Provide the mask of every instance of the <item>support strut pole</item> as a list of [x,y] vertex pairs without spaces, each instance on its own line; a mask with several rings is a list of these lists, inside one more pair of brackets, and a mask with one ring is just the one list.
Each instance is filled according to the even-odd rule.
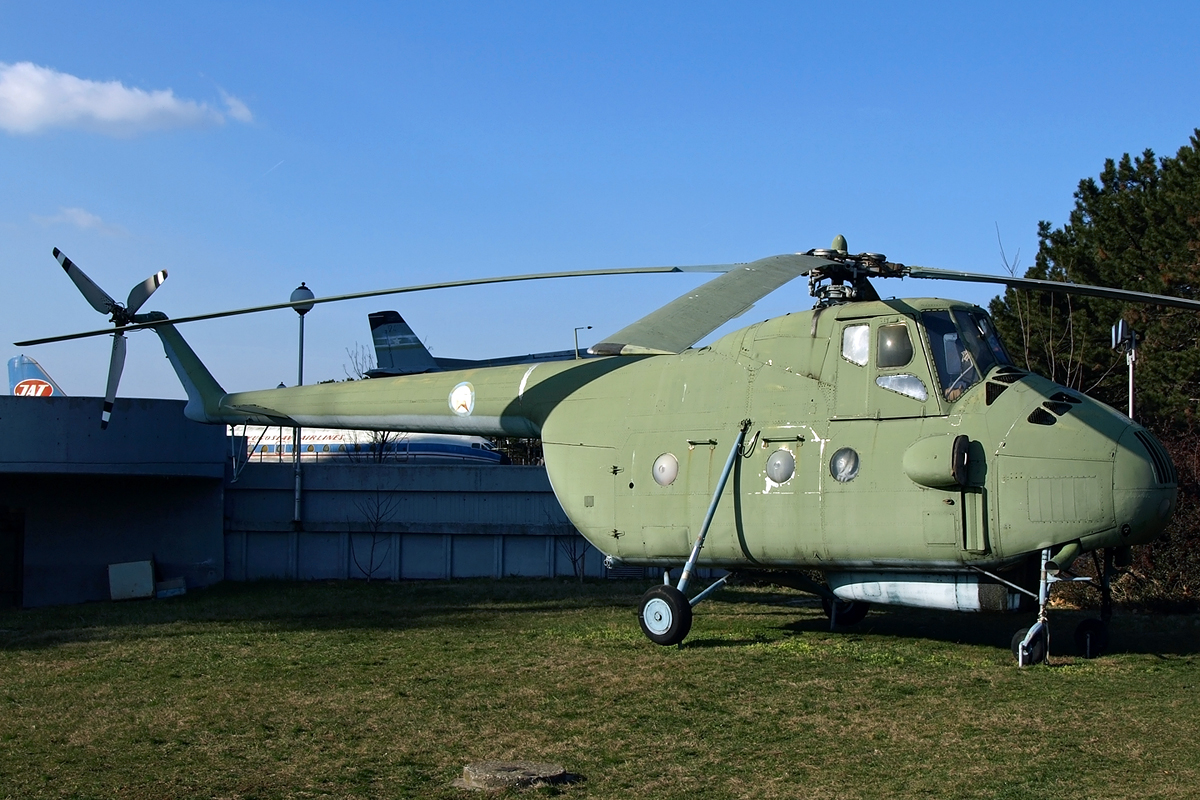
[[698,536],[685,565],[676,589],[685,594],[688,582],[695,567],[717,507],[740,450],[751,421],[747,419],[742,421],[739,432],[725,464],[719,479]]
[[694,607],[723,586],[728,582],[730,575],[727,574],[716,581],[689,601],[689,604]]
[[1018,653],[1018,664],[1022,667],[1026,666],[1025,658],[1033,641],[1045,630],[1046,650],[1046,658],[1049,658],[1049,640],[1047,606],[1049,598],[1051,579],[1048,570],[1048,563],[1050,559],[1050,549],[1046,548],[1041,551],[1041,563],[1039,579],[1039,591],[1038,595],[1039,609],[1037,621],[1029,630],[1021,643]]
[[[297,531],[302,530],[302,504],[301,439],[302,439],[301,428],[297,426],[293,428],[293,457],[294,479],[294,498],[293,529]],[[299,346],[297,386],[303,386],[304,315],[302,312],[299,317]]]

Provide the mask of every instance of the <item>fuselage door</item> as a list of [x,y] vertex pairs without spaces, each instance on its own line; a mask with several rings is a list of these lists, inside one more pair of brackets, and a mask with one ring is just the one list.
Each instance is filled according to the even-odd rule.
[[839,346],[830,348],[824,374],[831,375],[835,399],[832,420],[909,418],[935,415],[941,412],[919,326],[915,319],[906,315],[895,314],[871,318],[842,320],[836,336]]

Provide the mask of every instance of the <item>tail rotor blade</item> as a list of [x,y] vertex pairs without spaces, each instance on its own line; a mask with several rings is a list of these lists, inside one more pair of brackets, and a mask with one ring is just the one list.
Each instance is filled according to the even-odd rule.
[[123,369],[126,353],[127,341],[122,333],[116,333],[114,337],[106,393],[102,412],[101,429],[107,429],[110,420],[117,390]]
[[82,294],[93,308],[103,314],[111,314],[119,305],[102,289],[97,285],[76,265],[57,248],[54,248],[53,253],[55,257]]
[[167,277],[167,270],[161,270],[137,285],[130,291],[127,302],[127,312],[131,314],[136,313],[145,302],[164,281]]

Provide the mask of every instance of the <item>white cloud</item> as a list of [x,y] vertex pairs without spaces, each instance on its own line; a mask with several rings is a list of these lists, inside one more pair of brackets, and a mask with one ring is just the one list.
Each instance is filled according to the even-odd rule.
[[[125,86],[118,81],[101,82],[83,79],[29,62],[10,64],[0,62],[0,128],[14,134],[35,134],[53,128],[73,128],[117,136],[130,136],[149,131],[216,125],[225,123],[225,115],[206,104],[179,98],[170,89],[149,91]],[[253,117],[243,102],[222,92],[229,117],[242,122],[249,122]]]
[[230,117],[240,122],[249,123],[253,121],[253,114],[244,102],[222,90],[221,92],[222,98],[226,106],[226,111]]
[[122,235],[127,232],[119,226],[107,224],[98,216],[81,208],[73,207],[60,207],[58,214],[51,216],[43,216],[33,215],[34,221],[46,226],[65,224],[73,226],[83,230],[93,230],[108,235]]

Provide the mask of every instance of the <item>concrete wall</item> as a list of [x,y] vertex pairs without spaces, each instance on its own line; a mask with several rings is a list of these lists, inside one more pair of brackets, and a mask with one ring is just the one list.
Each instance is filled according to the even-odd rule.
[[224,578],[223,539],[221,534],[222,488],[221,480],[151,476],[5,475],[0,483],[0,506],[24,509],[23,574],[23,606],[28,607],[109,599],[107,564],[154,559],[159,579],[184,577],[189,587],[206,586]]
[[118,399],[109,430],[99,429],[100,398],[0,398],[0,604],[45,605],[108,599],[108,564],[154,559],[159,579],[184,577],[190,589],[228,579],[429,579],[520,576],[575,576],[574,555],[588,576],[606,576],[601,555],[576,533],[553,495],[544,468],[461,464],[304,464],[303,522],[299,531],[292,526],[294,477],[290,463],[250,463],[233,479],[224,427],[194,424],[183,417],[181,401]]
[[547,577],[576,574],[571,555],[580,555],[587,575],[604,576],[602,554],[587,545],[567,520],[550,487],[544,468],[515,466],[376,464],[306,464],[303,468],[302,530],[292,530],[294,479],[290,464],[250,463],[226,489],[225,575],[235,581],[270,577],[296,579],[425,579],[519,575]]
[[183,417],[184,401],[117,398],[108,430],[100,430],[100,414],[103,401],[99,398],[77,397],[32,398],[0,396],[0,441],[4,442],[0,462],[0,473],[102,474],[147,475],[222,478],[228,453],[224,426],[200,425]]
[[24,607],[108,599],[108,564],[155,559],[160,579],[184,577],[190,587],[207,585],[224,579],[223,486],[226,440],[224,427],[199,425],[183,418],[183,401],[118,399],[108,431],[99,428],[100,398],[21,398],[0,396],[0,509],[9,522],[3,542],[20,557],[19,593]]

